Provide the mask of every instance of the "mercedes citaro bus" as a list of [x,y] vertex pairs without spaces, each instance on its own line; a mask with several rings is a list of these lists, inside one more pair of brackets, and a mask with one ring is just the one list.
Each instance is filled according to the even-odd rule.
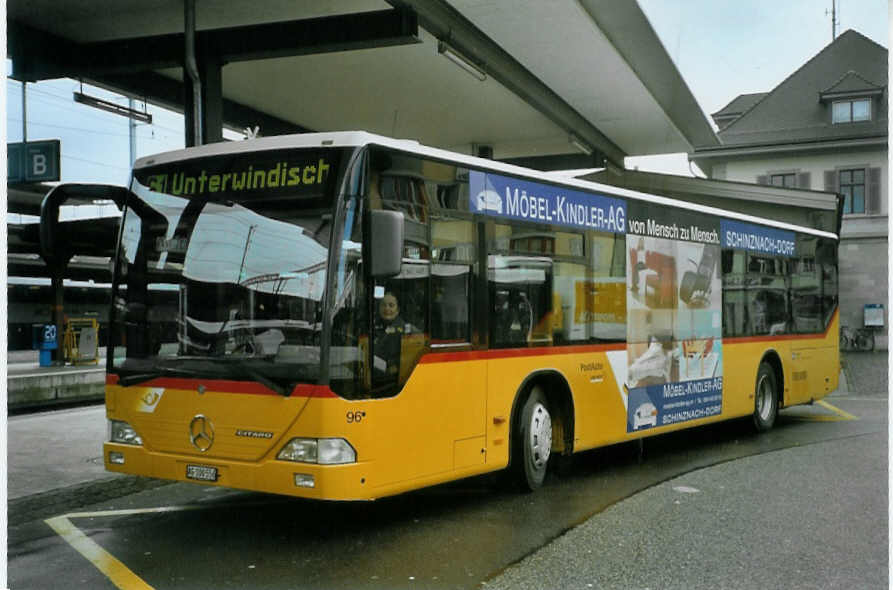
[[141,159],[135,163],[114,263],[105,397],[110,434],[102,452],[109,471],[319,499],[352,500],[370,499],[506,468],[528,490],[541,486],[551,457],[738,417],[751,417],[757,429],[770,429],[780,408],[819,399],[838,387],[837,234],[513,166],[360,132],[283,136],[203,146]]

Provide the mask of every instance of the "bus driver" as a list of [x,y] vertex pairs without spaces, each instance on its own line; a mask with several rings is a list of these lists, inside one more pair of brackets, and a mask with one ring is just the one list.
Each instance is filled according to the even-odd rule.
[[379,375],[384,374],[388,380],[395,379],[399,373],[402,336],[410,331],[407,325],[399,313],[399,306],[396,296],[391,292],[386,292],[379,303],[379,311],[375,324],[374,344],[375,368]]

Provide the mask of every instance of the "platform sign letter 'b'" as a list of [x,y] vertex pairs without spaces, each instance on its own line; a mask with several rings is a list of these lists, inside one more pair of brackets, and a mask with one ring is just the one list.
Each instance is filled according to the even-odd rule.
[[31,175],[32,177],[41,176],[45,175],[47,171],[47,159],[45,154],[40,153],[32,154],[32,158],[31,162],[32,166]]
[[59,140],[43,140],[8,144],[8,183],[27,182],[48,182],[60,180],[60,164],[61,146]]

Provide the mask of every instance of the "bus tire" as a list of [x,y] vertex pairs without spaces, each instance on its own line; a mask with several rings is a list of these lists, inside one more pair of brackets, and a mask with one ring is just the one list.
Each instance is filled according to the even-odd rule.
[[545,477],[552,444],[552,420],[547,399],[540,385],[534,385],[523,406],[515,433],[514,458],[517,480],[523,491],[533,491],[542,486]]
[[776,419],[778,411],[778,393],[775,373],[771,365],[766,362],[761,362],[757,375],[754,394],[755,404],[753,419],[754,426],[758,432],[764,432],[772,428]]

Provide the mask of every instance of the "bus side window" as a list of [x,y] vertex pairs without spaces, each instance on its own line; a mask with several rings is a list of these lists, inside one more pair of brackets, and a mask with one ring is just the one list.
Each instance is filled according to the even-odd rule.
[[627,320],[626,236],[622,234],[614,234],[599,232],[588,232],[587,239],[588,250],[586,254],[589,276],[577,281],[571,314],[564,314],[570,341],[585,339],[595,342],[616,341],[621,342],[626,340],[627,332],[626,324]]
[[817,256],[820,266],[822,275],[821,284],[822,309],[825,328],[829,324],[838,304],[838,278],[837,255],[836,251],[837,247],[837,242],[829,239],[820,239]]
[[475,236],[474,225],[470,217],[451,211],[441,211],[431,215],[432,258],[431,340],[433,344],[462,344],[471,342],[470,320],[472,295],[472,272],[475,250]]
[[786,275],[786,263],[784,259],[763,254],[747,253],[748,269],[746,284],[746,298],[748,305],[749,335],[777,335],[790,333],[790,322],[788,298],[788,283]]
[[489,238],[488,273],[490,320],[490,347],[497,348],[551,345],[553,341],[554,305],[554,291],[553,282],[554,264],[552,258],[555,252],[557,236],[552,231],[532,226],[494,224],[494,235]]
[[793,261],[794,271],[791,276],[791,307],[794,333],[814,333],[823,331],[824,325],[822,316],[821,281],[821,273],[816,263],[816,251],[818,239],[814,236],[797,235],[797,258]]
[[721,255],[723,278],[723,311],[722,315],[723,329],[723,336],[727,337],[748,335],[749,323],[746,295],[745,272],[745,252],[724,248]]

